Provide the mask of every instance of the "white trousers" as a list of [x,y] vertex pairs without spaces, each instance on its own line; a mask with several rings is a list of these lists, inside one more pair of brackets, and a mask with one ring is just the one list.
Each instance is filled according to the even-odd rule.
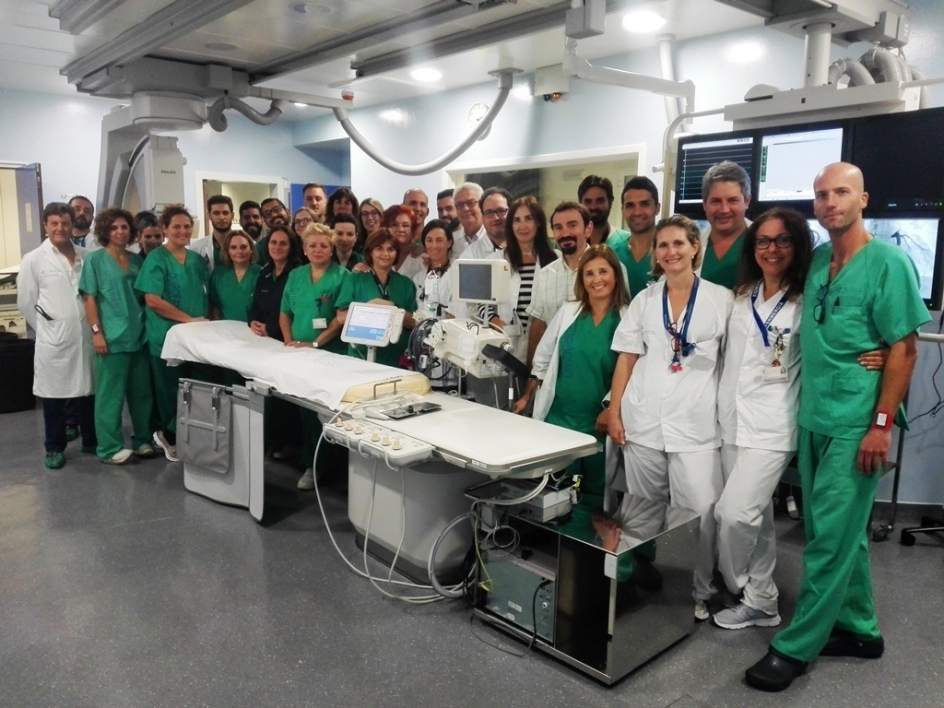
[[743,602],[750,607],[771,614],[778,612],[778,591],[773,576],[776,560],[776,538],[771,499],[783,472],[793,457],[794,452],[772,451],[724,444],[721,451],[724,488],[715,508],[718,539],[718,568],[730,592],[737,594],[743,593]]
[[[714,508],[723,487],[719,449],[703,451],[671,453],[628,442],[623,449],[628,494],[656,503],[652,505],[639,521],[651,528],[639,528],[637,532],[649,536],[659,532],[666,520],[671,527],[680,508],[694,511],[700,517],[694,576],[694,599],[707,600],[716,592],[712,579],[715,560],[715,524]],[[625,505],[623,511],[631,512]]]

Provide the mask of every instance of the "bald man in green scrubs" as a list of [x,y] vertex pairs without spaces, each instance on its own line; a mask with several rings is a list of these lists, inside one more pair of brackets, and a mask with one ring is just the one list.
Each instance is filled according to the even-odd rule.
[[704,238],[704,255],[700,275],[706,280],[733,290],[737,275],[737,268],[743,248],[744,236],[749,224],[745,217],[751,198],[750,178],[742,167],[731,161],[723,161],[712,166],[705,174],[702,181],[702,196],[705,215],[710,225],[709,233]]
[[621,195],[623,217],[628,229],[616,231],[609,236],[607,243],[625,267],[628,275],[630,294],[633,298],[652,281],[652,245],[660,206],[657,187],[648,177],[636,176],[626,182]]
[[[816,249],[805,286],[800,336],[802,361],[798,441],[798,458],[803,492],[806,541],[803,559],[803,578],[794,616],[789,626],[774,637],[767,655],[745,673],[748,684],[765,691],[783,691],[818,656],[880,657],[884,650],[872,595],[867,527],[876,487],[891,445],[891,424],[908,389],[917,353],[917,329],[931,320],[919,294],[917,273],[908,256],[894,245],[873,239],[865,229],[861,214],[868,201],[862,173],[853,164],[837,163],[824,167],[814,182],[814,214],[830,236],[830,242]],[[869,370],[857,364],[858,352],[876,349],[886,343],[891,346],[884,371]]]

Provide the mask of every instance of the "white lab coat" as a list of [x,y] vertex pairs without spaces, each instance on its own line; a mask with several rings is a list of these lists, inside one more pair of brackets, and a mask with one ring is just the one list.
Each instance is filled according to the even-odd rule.
[[[778,451],[796,451],[796,422],[800,385],[800,349],[798,336],[802,309],[802,301],[787,301],[770,325],[791,331],[783,337],[786,348],[782,363],[787,364],[788,380],[783,382],[764,382],[762,371],[772,363],[773,349],[765,347],[752,313],[750,293],[735,299],[728,325],[723,369],[718,392],[718,411],[722,440],[726,444],[750,448]],[[783,295],[782,290],[765,302],[761,291],[755,307],[761,320],[765,321]]]
[[453,310],[449,271],[444,272],[441,276],[435,271],[424,268],[424,270],[416,274],[412,278],[417,290],[417,302],[419,309],[425,311],[430,317],[435,317],[439,306],[450,314],[456,316]]
[[487,234],[484,234],[462,252],[462,258],[467,259],[489,259],[497,257],[503,257],[504,253],[504,247],[497,248]]
[[[17,278],[17,306],[36,335],[35,345],[33,394],[42,398],[72,398],[91,395],[94,390],[91,333],[86,321],[84,306],[78,290],[85,250],[77,246],[74,265],[46,239],[35,249],[24,255]],[[52,319],[48,320],[36,311],[37,305]]]
[[[544,420],[550,409],[556,393],[556,384],[559,367],[559,342],[561,337],[573,323],[581,312],[582,302],[565,302],[551,320],[536,349],[532,364],[532,374],[542,382],[535,396],[532,417],[538,420]],[[623,307],[620,311],[621,320],[627,316],[628,307]]]
[[[673,355],[671,338],[664,329],[661,297],[666,286],[664,281],[652,284],[634,298],[614,335],[613,346],[614,351],[640,354],[620,404],[627,441],[669,453],[699,451],[720,448],[721,442],[717,413],[717,393],[727,321],[732,308],[733,296],[728,289],[700,279],[688,339],[695,344],[695,352],[682,359],[683,370],[674,374],[670,369]],[[684,319],[684,311],[678,322]]]
[[214,249],[213,247],[214,239],[213,234],[206,236],[191,240],[188,248],[202,257],[207,264],[211,274],[215,266],[214,259]]
[[[453,233],[453,245],[451,255],[454,260],[463,255],[467,249],[473,245],[480,239],[487,238],[484,226],[483,224],[470,240],[466,236],[464,230],[460,228]],[[472,257],[466,255],[463,257]]]

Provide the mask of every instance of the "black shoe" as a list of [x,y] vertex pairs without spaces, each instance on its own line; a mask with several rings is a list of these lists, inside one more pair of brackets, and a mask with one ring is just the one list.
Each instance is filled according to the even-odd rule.
[[65,433],[66,441],[69,442],[76,440],[79,436],[79,427],[72,425],[66,425],[65,429]]
[[805,671],[807,663],[784,657],[769,650],[763,659],[745,671],[745,679],[748,685],[756,689],[771,692],[779,692],[789,687],[793,680]]
[[833,631],[827,643],[821,652],[819,656],[838,657],[852,657],[870,659],[878,659],[884,654],[884,639],[880,637],[876,639],[863,639],[847,631],[838,629]]

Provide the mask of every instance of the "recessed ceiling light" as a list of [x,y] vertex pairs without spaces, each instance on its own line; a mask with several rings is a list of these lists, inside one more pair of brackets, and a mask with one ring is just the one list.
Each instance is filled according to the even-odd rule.
[[638,9],[627,12],[623,17],[622,25],[625,30],[631,33],[637,33],[641,34],[655,32],[662,28],[666,23],[666,19],[653,10],[643,9]]
[[724,51],[724,57],[729,63],[744,64],[752,63],[758,61],[765,55],[766,51],[764,43],[758,40],[743,40],[731,44],[726,47]]
[[442,79],[442,72],[432,67],[419,67],[411,70],[410,74],[413,80],[424,83],[431,83],[436,82]]
[[211,42],[206,44],[205,43],[205,48],[214,51],[232,51],[238,48],[236,45],[230,43],[222,42]]
[[403,110],[396,108],[382,110],[379,114],[380,119],[390,123],[400,125],[406,122],[406,115]]
[[293,106],[300,108],[307,108],[308,104],[300,102],[293,102]]

